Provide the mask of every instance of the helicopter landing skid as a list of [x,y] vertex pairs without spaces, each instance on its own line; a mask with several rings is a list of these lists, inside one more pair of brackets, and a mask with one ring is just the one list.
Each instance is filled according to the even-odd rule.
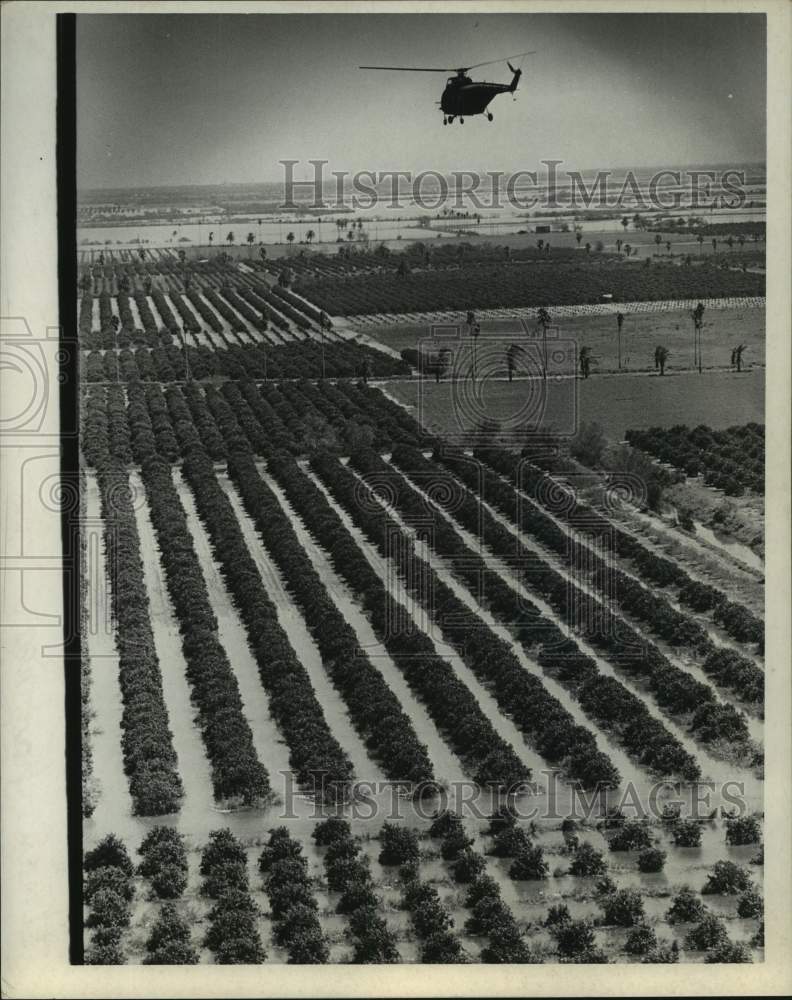
[[[448,116],[444,116],[443,121],[443,125],[449,125],[454,123],[456,116],[450,115]],[[488,122],[492,122],[495,118],[491,112],[483,112],[486,116]],[[459,123],[464,125],[464,117],[459,116]]]

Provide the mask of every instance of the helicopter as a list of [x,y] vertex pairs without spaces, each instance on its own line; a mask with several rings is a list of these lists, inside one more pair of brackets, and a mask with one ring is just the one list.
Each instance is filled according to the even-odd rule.
[[[465,116],[485,115],[488,121],[492,122],[494,118],[488,107],[493,98],[499,94],[515,92],[522,74],[522,70],[511,65],[510,60],[533,54],[534,50],[499,59],[485,62],[466,67],[451,68],[402,67],[394,66],[359,66],[364,70],[455,73],[448,79],[439,104],[444,116],[443,125],[452,124],[458,117],[460,124],[464,124]],[[474,81],[467,75],[470,70],[505,61],[514,76],[509,84]]]

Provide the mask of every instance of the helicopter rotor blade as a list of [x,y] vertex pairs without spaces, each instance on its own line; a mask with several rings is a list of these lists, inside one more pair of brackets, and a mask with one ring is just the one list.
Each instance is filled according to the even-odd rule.
[[508,62],[510,60],[519,58],[526,55],[535,54],[537,50],[531,50],[526,52],[520,53],[499,59],[483,62],[464,68],[466,70],[470,70],[497,63],[502,62]]
[[443,73],[456,72],[456,69],[442,68],[410,67],[384,66],[359,66],[358,69],[369,70],[404,71],[413,72],[441,72]]

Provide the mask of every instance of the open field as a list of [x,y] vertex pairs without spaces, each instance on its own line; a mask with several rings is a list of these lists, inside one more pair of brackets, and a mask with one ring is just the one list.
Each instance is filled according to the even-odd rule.
[[[626,312],[621,335],[621,361],[623,370],[654,371],[653,353],[658,343],[666,346],[669,352],[667,371],[693,368],[693,326],[688,309],[651,312]],[[765,308],[719,308],[706,310],[702,334],[702,360],[704,368],[729,368],[731,351],[739,344],[745,344],[744,367],[763,366],[765,361]],[[610,315],[562,316],[550,310],[553,329],[548,332],[551,349],[554,338],[571,341],[576,357],[580,347],[587,346],[593,352],[593,373],[618,370],[618,332],[614,307]],[[422,341],[431,346],[432,328],[426,323],[394,323],[386,325],[359,326],[355,328],[397,351],[419,347]],[[479,318],[482,343],[488,336],[503,340],[503,353],[512,342],[520,344],[540,336],[535,316],[527,313],[524,325],[514,320]]]
[[474,389],[469,383],[431,380],[390,382],[384,389],[437,434],[465,441],[484,418],[500,422],[506,432],[524,435],[539,412],[542,424],[573,435],[584,423],[599,422],[608,437],[620,442],[628,429],[685,424],[692,427],[702,423],[718,429],[738,423],[764,422],[764,373],[760,370],[740,373],[732,372],[679,373],[674,375],[613,375],[585,380],[565,378],[560,381],[548,380],[546,390],[540,378],[515,380],[481,380]]

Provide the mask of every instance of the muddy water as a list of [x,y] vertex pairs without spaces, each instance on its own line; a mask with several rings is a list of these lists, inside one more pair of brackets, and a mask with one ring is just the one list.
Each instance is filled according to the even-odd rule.
[[376,763],[370,758],[366,749],[353,727],[345,704],[331,683],[322,663],[321,655],[309,632],[302,616],[289,595],[279,570],[267,552],[233,485],[227,475],[221,474],[218,478],[234,509],[250,552],[260,572],[267,594],[276,606],[278,620],[308,675],[331,730],[352,762],[357,779],[382,781],[385,777]]
[[146,299],[149,309],[151,312],[155,323],[158,330],[162,329],[165,325],[153,299],[149,294]]
[[[641,892],[647,919],[661,938],[682,940],[688,927],[671,927],[665,918],[673,895],[683,884],[699,892],[705,884],[713,861],[728,859],[749,869],[752,878],[761,890],[762,868],[749,865],[756,848],[750,847],[730,848],[724,845],[722,828],[713,823],[704,826],[701,848],[677,850],[669,833],[660,827],[653,828],[654,841],[669,854],[664,871],[651,874],[640,873],[637,866],[638,852],[610,852],[606,838],[595,828],[582,828],[576,832],[580,841],[589,843],[603,854],[610,874],[620,888],[635,888]],[[542,847],[550,872],[548,879],[536,881],[514,881],[509,876],[512,859],[487,856],[492,844],[483,824],[466,823],[467,832],[475,838],[474,849],[486,856],[488,872],[499,884],[503,898],[526,933],[526,940],[534,948],[553,949],[552,938],[542,925],[550,905],[566,903],[573,918],[601,919],[602,910],[594,895],[594,880],[567,875],[571,857],[565,850],[565,842],[560,830],[540,821],[534,833],[534,842]],[[749,941],[757,929],[758,921],[739,919],[736,914],[737,897],[709,895],[703,898],[708,908],[726,920],[730,937],[736,941]],[[635,961],[621,951],[629,931],[620,928],[602,927],[597,932],[599,942],[613,960]],[[449,883],[450,867],[437,856],[422,864],[422,875],[437,883]],[[464,896],[463,886],[448,893],[458,928],[463,925],[467,912],[462,907]],[[439,842],[429,841],[431,854],[436,855]],[[695,955],[686,954],[683,961],[699,960]]]
[[98,485],[93,473],[87,472],[86,477],[85,507],[86,511],[86,573],[88,598],[87,631],[84,635],[91,671],[91,688],[90,705],[95,714],[90,733],[93,764],[93,780],[96,786],[95,809],[92,818],[85,821],[86,838],[90,839],[94,830],[107,830],[117,817],[131,817],[133,808],[123,764],[121,741],[122,700],[118,674],[118,654],[115,642],[115,631],[111,613],[111,593],[106,564],[106,549]]
[[[726,762],[716,758],[687,735],[683,729],[658,708],[653,699],[648,693],[637,688],[631,679],[621,674],[579,635],[574,635],[575,640],[584,654],[593,658],[602,674],[616,678],[630,691],[643,702],[652,716],[662,722],[692,756],[698,760],[702,771],[702,780],[713,780],[719,785],[736,782],[742,783],[744,797],[752,809],[761,809],[763,800],[763,783],[750,769]],[[535,594],[526,590],[522,583],[504,563],[481,545],[479,539],[475,538],[452,517],[422,494],[430,505],[451,523],[466,543],[484,559],[488,566],[497,571],[514,590],[536,605],[540,612],[553,621],[567,634],[568,627],[548,604]],[[522,536],[527,548],[537,551],[536,546],[528,539]],[[488,508],[497,519],[498,513]]]
[[[687,534],[681,535],[658,515],[642,511],[625,503],[624,508],[627,514],[638,522],[644,532],[652,532],[650,536],[632,529],[632,533],[643,542],[654,545],[653,536],[663,538],[686,565],[689,560],[699,560],[706,566],[714,563],[727,574],[725,580],[718,580],[718,585],[724,588],[728,594],[729,574],[734,575],[741,584],[745,578],[755,586],[764,580],[764,562],[755,552],[735,541],[728,546],[710,529],[694,521],[696,532],[694,536]],[[743,550],[746,557],[744,561],[733,557]],[[708,583],[705,572],[701,577],[694,577]],[[689,569],[691,576],[695,576],[695,569]],[[731,547],[740,546],[736,551]]]
[[749,567],[763,574],[764,570],[764,561],[751,549],[738,541],[721,537],[705,525],[694,521],[696,534],[711,545],[715,546],[731,559],[743,563]]
[[190,688],[186,675],[187,665],[183,655],[179,626],[168,591],[156,538],[147,503],[142,502],[145,497],[145,491],[139,472],[133,471],[130,476],[130,483],[136,495],[136,518],[141,544],[141,554],[146,585],[150,603],[150,616],[162,677],[163,693],[173,735],[173,741],[179,760],[179,769],[185,792],[180,811],[183,823],[192,827],[207,808],[212,808],[214,801],[210,766],[206,756],[199,728],[195,722],[196,710],[190,698]]
[[143,329],[143,325],[136,300],[129,294],[128,303],[135,329]]
[[442,782],[464,781],[465,777],[458,759],[448,748],[422,703],[418,701],[401,673],[382,644],[377,638],[370,623],[345,583],[334,570],[328,556],[309,533],[288,501],[279,485],[267,474],[263,463],[258,463],[259,471],[263,480],[275,495],[288,517],[298,539],[310,558],[314,568],[334,603],[354,630],[361,649],[365,651],[372,663],[381,674],[411,720],[420,739],[426,744],[436,779]]

